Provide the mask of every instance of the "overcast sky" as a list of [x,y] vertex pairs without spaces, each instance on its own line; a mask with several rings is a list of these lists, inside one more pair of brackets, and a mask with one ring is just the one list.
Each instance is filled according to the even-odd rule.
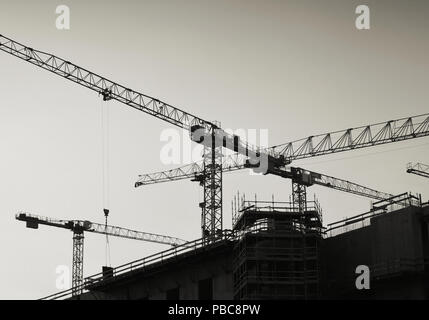
[[[0,0],[0,33],[27,45],[57,55],[136,90],[156,97],[205,119],[221,121],[223,128],[268,129],[270,146],[321,133],[429,112],[429,36],[429,2],[425,0],[346,1],[342,0],[308,1],[235,1],[192,1],[188,0],[154,1],[45,1]],[[24,223],[14,220],[14,214],[21,210],[57,218],[103,221],[101,134],[101,99],[93,92],[4,53],[0,51],[0,171],[0,213],[1,233],[0,298],[38,298],[55,292],[56,266],[71,265],[72,235],[70,231],[42,226],[37,230],[26,229]],[[200,211],[198,204],[202,199],[202,191],[196,182],[185,181],[133,188],[137,175],[167,169],[160,161],[161,133],[170,126],[166,123],[116,102],[107,102],[110,113],[110,224],[192,240],[200,237]],[[405,172],[407,161],[429,163],[429,138],[421,138],[388,145],[298,161],[294,165],[357,182],[389,193],[420,192],[426,201],[429,197],[429,181]],[[250,176],[248,172],[224,174],[224,228],[231,228],[231,198],[238,191],[252,197],[256,193],[260,199],[288,200],[291,192],[291,182],[270,176]],[[311,198],[314,192],[321,203],[325,223],[369,210],[370,200],[319,187],[313,187],[308,190]],[[122,239],[111,239],[112,266],[122,264],[166,248],[165,246]],[[85,276],[100,272],[105,261],[104,236],[87,234],[85,238]],[[71,30],[61,32],[55,28],[55,7],[61,4],[69,5],[71,12]],[[371,30],[357,30],[355,9],[358,4],[369,4],[371,16]]]

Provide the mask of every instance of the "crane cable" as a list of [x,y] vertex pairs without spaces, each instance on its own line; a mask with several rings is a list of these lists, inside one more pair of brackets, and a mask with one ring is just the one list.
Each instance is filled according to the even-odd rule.
[[[101,140],[102,146],[101,150],[102,166],[102,197],[103,211],[105,218],[105,229],[107,232],[108,219],[110,203],[110,168],[109,157],[110,153],[109,146],[110,143],[109,138],[109,108],[108,104],[101,102]],[[110,250],[109,237],[106,231],[106,241],[105,252],[106,266],[110,266]]]

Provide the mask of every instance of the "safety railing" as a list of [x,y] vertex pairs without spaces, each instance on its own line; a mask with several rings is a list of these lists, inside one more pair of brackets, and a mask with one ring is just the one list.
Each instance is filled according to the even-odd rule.
[[[248,211],[270,213],[280,213],[278,214],[287,213],[299,213],[300,209],[296,203],[292,202],[266,201],[251,201],[243,200],[239,206],[235,211],[233,208],[232,219],[232,223],[234,227],[237,222],[242,216],[244,212]],[[319,203],[316,199],[313,201],[307,201],[305,211],[313,211],[318,213],[320,217],[322,211]]]
[[234,240],[234,233],[227,229],[210,242],[210,240],[206,238],[201,238],[154,254],[146,257],[117,267],[105,273],[102,272],[85,278],[84,283],[80,286],[76,287],[47,296],[40,300],[53,300],[71,298],[74,292],[79,292],[83,293],[87,292],[89,287],[93,286],[102,282],[107,282],[134,271],[138,270],[140,271],[159,263],[165,263],[185,254],[191,254],[201,250],[209,250],[222,242]]
[[404,193],[392,197],[392,198],[375,202],[370,211],[332,223],[328,224],[325,233],[325,237],[333,237],[350,231],[359,229],[371,225],[371,219],[378,216],[386,214],[408,207],[424,207],[419,198],[409,193]]

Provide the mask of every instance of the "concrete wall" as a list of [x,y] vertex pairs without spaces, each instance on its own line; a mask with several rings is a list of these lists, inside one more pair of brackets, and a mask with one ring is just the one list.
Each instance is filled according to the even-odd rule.
[[[424,269],[424,260],[429,257],[428,252],[427,222],[423,221],[422,216],[429,208],[425,209],[410,207],[373,218],[370,226],[365,227],[325,239],[322,244],[321,252],[322,282],[322,295],[327,298],[364,298],[387,299],[406,298],[409,294],[415,299],[429,298],[428,293],[428,286]],[[355,272],[357,265],[366,265],[370,268],[371,290],[356,290],[355,281],[358,276]],[[415,280],[411,275],[417,275],[419,280]]]
[[323,297],[340,297],[345,293],[355,289],[355,274],[356,266],[361,265],[371,265],[371,248],[372,244],[371,237],[372,232],[370,227],[363,227],[363,228],[344,233],[334,237],[326,239],[322,241],[321,252],[321,293]]
[[[203,280],[209,278],[213,278],[213,299],[233,299],[232,255],[232,245],[230,245],[210,253],[203,252],[198,255],[186,258],[181,261],[176,260],[148,271],[134,275],[126,280],[121,280],[101,288],[87,297],[90,298],[98,297],[102,299],[147,299],[166,300],[166,291],[179,287],[179,300],[197,300],[199,295],[198,288],[199,280]],[[83,300],[86,296],[82,296]]]
[[423,271],[423,254],[422,225],[421,212],[416,208],[407,208],[395,212],[392,214],[386,214],[376,218],[371,221],[372,264],[374,269],[374,276],[381,277],[392,273],[404,271]]

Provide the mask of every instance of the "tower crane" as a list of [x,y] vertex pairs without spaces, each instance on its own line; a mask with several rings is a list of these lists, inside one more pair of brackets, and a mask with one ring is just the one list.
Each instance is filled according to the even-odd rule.
[[414,174],[427,178],[429,178],[429,165],[427,165],[420,163],[408,163],[406,172]]
[[72,270],[72,281],[73,295],[78,295],[82,292],[83,276],[83,265],[84,243],[84,232],[88,232],[143,241],[176,246],[186,243],[186,241],[181,239],[168,236],[144,232],[132,230],[110,225],[94,223],[89,221],[75,220],[60,220],[22,212],[15,215],[17,220],[26,222],[26,228],[38,229],[38,225],[44,225],[71,230],[73,233],[73,247]]
[[[213,242],[222,229],[222,179],[223,165],[222,148],[224,147],[233,151],[244,157],[247,163],[254,166],[261,159],[267,159],[267,167],[262,169],[262,173],[274,173],[295,160],[390,143],[429,135],[429,118],[428,114],[396,120],[314,136],[269,148],[261,148],[247,144],[235,135],[228,134],[216,124],[202,119],[150,96],[137,92],[54,55],[31,48],[0,34],[0,50],[94,91],[103,97],[104,101],[115,100],[165,121],[178,127],[188,130],[192,141],[199,143],[204,146],[203,160],[203,172],[201,184],[204,188],[204,196],[202,220],[203,237]],[[257,166],[260,171],[262,166]]]
[[[429,135],[429,113],[416,116],[392,120],[380,123],[313,136],[265,149],[265,153],[274,153],[284,158],[286,163],[290,163],[295,160],[308,158],[358,149],[422,137]],[[271,174],[286,178],[292,179],[292,188],[294,200],[300,207],[305,205],[306,186],[316,184],[364,196],[378,200],[384,200],[393,196],[344,180],[298,168],[291,167],[289,171],[285,166],[283,167],[269,166],[265,174]],[[182,167],[166,171],[140,175],[134,187],[138,187],[144,185],[191,178],[195,181],[200,181],[204,178],[203,162],[196,162]],[[246,157],[240,154],[234,154],[224,158],[222,165],[222,171],[229,172],[249,168],[259,169],[257,165],[250,163]]]
[[[222,229],[222,147],[226,148],[247,156],[252,162],[256,163],[263,153],[260,149],[252,146],[235,135],[228,134],[213,122],[207,121],[153,97],[138,92],[106,78],[52,54],[37,50],[22,44],[0,34],[0,50],[59,76],[96,92],[101,95],[104,101],[115,100],[167,122],[178,127],[189,131],[191,140],[204,146],[203,158],[204,182],[203,180],[204,194],[202,225],[203,237],[213,242]],[[280,166],[284,164],[284,159],[275,155],[275,150],[271,150],[269,154],[263,156],[269,160],[270,165]]]

